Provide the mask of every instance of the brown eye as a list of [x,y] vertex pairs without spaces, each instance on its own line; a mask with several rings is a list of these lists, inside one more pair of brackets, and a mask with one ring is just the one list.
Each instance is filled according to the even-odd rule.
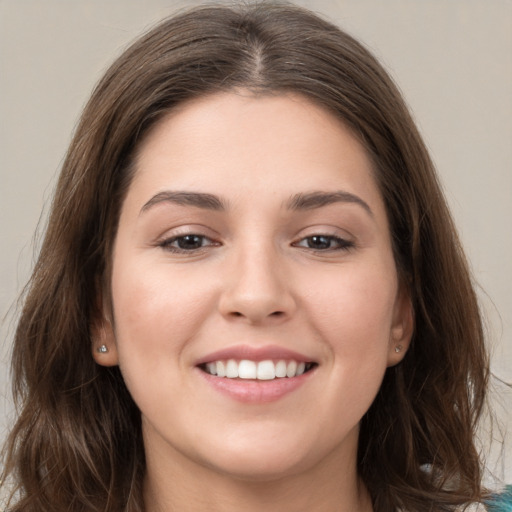
[[330,235],[312,235],[301,240],[297,243],[293,245],[300,247],[319,251],[340,250],[345,250],[353,247],[353,243],[344,239]]
[[332,237],[322,236],[315,235],[306,239],[308,247],[314,249],[327,249],[331,248],[332,242],[333,242]]
[[161,242],[159,245],[166,250],[173,252],[190,252],[197,251],[209,246],[218,245],[209,238],[203,235],[193,234],[186,234],[169,238]]
[[199,248],[203,246],[203,244],[205,237],[198,235],[184,235],[186,236],[177,237],[175,240],[176,245],[179,249],[186,250],[194,250]]

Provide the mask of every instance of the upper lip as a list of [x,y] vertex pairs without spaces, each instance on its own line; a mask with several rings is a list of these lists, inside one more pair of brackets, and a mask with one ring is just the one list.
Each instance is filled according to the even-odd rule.
[[250,360],[256,362],[266,360],[294,360],[298,362],[315,362],[310,358],[303,354],[275,345],[268,345],[256,347],[248,345],[237,345],[218,350],[202,357],[196,362],[196,366],[215,361],[234,359],[235,360]]

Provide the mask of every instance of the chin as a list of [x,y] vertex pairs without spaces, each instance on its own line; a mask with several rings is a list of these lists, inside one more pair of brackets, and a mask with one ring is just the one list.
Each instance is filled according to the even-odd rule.
[[305,461],[295,457],[291,457],[285,458],[275,454],[269,457],[262,457],[261,454],[249,457],[245,454],[234,460],[226,460],[220,462],[216,461],[215,466],[210,465],[211,469],[228,476],[234,480],[250,482],[268,482],[277,481],[300,473],[308,469],[308,465]]
[[[259,482],[266,481],[274,481],[306,471],[316,463],[319,455],[318,450],[309,450],[304,438],[293,440],[277,434],[273,439],[257,439],[253,437],[245,442],[239,438],[233,437],[225,439],[223,444],[214,450],[209,452],[206,458],[208,467],[238,480]],[[211,457],[211,453],[217,453],[216,457]]]

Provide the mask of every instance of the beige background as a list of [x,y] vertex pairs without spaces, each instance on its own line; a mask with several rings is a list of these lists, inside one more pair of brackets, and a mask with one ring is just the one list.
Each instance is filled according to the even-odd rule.
[[[403,90],[436,162],[479,285],[482,304],[488,318],[490,340],[493,346],[493,372],[501,379],[512,382],[512,0],[368,0],[304,1],[297,2],[324,14],[364,41],[380,58]],[[7,382],[7,353],[12,335],[14,312],[12,304],[25,282],[37,248],[33,235],[43,208],[47,211],[55,178],[80,111],[97,79],[123,47],[143,30],[174,10],[197,2],[152,0],[0,0],[0,316],[5,317],[1,326],[0,395],[0,440],[12,415]],[[496,476],[512,482],[512,431],[502,449],[496,443],[492,468]],[[511,391],[495,379],[495,387],[499,396],[497,411],[504,425],[510,425]]]

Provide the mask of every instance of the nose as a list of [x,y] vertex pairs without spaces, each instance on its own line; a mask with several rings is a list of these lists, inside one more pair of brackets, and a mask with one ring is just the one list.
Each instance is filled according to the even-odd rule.
[[288,319],[292,316],[296,308],[296,300],[292,291],[292,283],[283,260],[284,256],[280,256],[276,249],[260,247],[254,250],[240,251],[230,263],[223,284],[223,290],[219,302],[219,309],[222,315],[231,320],[245,321],[250,324],[279,323]]

